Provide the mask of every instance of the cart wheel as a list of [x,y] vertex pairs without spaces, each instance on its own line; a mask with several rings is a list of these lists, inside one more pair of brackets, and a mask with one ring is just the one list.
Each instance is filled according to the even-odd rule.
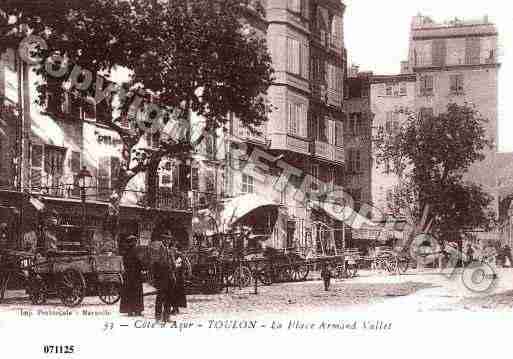
[[401,273],[404,273],[408,270],[410,262],[408,258],[402,258],[398,260],[398,268]]
[[27,288],[26,290],[30,300],[34,305],[41,305],[46,303],[47,297],[47,290],[45,281],[39,276],[32,276],[28,281]]
[[346,268],[347,272],[347,276],[350,278],[352,278],[356,276],[358,269],[358,264],[354,263],[356,264],[347,264]]
[[309,269],[308,265],[304,264],[295,264],[292,269],[291,273],[294,281],[304,281],[306,280],[309,273]]
[[252,283],[252,275],[251,271],[248,267],[244,266],[241,266],[236,268],[233,275],[233,286],[236,287],[240,287],[242,288],[250,286]]
[[117,282],[105,282],[100,284],[98,289],[99,293],[98,296],[103,303],[110,305],[117,303],[120,299],[120,284]]
[[265,265],[263,269],[260,271],[259,275],[259,279],[263,285],[269,286],[273,284],[273,270],[271,265],[269,264],[267,265]]
[[58,286],[58,293],[60,297],[63,304],[69,307],[74,307],[80,305],[84,299],[86,287],[84,277],[81,272],[75,269],[71,268],[64,270],[61,274],[60,282]]

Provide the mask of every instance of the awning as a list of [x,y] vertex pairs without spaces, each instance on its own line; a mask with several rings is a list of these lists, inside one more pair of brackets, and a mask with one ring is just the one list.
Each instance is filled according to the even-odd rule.
[[312,201],[311,203],[313,208],[324,211],[329,216],[334,219],[342,222],[350,227],[354,229],[367,229],[371,230],[373,229],[377,230],[379,227],[375,223],[363,216],[359,214],[350,207],[341,205],[333,202],[328,202]]
[[219,215],[219,223],[221,224],[221,228],[228,228],[242,222],[249,217],[253,213],[258,210],[263,210],[268,209],[277,211],[279,204],[260,195],[254,194],[247,194],[232,199],[225,203]]

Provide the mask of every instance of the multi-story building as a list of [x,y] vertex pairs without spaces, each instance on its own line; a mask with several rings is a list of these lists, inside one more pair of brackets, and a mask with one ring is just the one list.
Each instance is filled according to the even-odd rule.
[[[343,184],[345,159],[343,130],[344,122],[343,108],[345,57],[343,25],[344,4],[337,0],[268,0],[262,3],[264,11],[252,18],[251,26],[257,27],[266,38],[275,73],[275,84],[268,89],[268,99],[274,108],[269,119],[260,130],[261,134],[252,134],[235,119],[230,122],[231,146],[242,143],[251,150],[257,148],[281,159],[301,173],[300,178],[290,178],[286,185],[279,188],[272,187],[281,173],[275,169],[263,174],[267,179],[263,181],[234,168],[233,162],[240,161],[227,151],[225,178],[225,194],[231,198],[247,193],[258,193],[281,205],[278,217],[267,244],[279,248],[295,246],[325,248],[319,244],[322,238],[332,242],[340,233],[329,229],[341,226],[335,219],[310,205],[309,196],[316,191],[330,191]],[[317,179],[312,183],[304,184],[306,174]]]
[[486,191],[495,196],[495,177],[490,169],[494,167],[494,160],[497,149],[497,79],[499,67],[497,48],[498,32],[495,25],[490,22],[486,16],[480,19],[464,21],[456,19],[442,23],[435,22],[428,17],[419,15],[413,18],[411,26],[409,53],[409,68],[417,77],[415,104],[416,111],[428,111],[436,115],[445,111],[448,103],[462,104],[466,103],[473,104],[483,117],[489,121],[485,125],[487,136],[494,141],[494,147],[486,152],[486,157],[483,161],[473,164],[466,175],[468,179],[483,186]]
[[344,187],[347,193],[351,195],[355,203],[355,209],[359,210],[362,203],[368,204],[372,204],[373,200],[371,188],[372,179],[371,175],[372,171],[372,136],[373,114],[371,110],[371,100],[370,93],[372,73],[368,72],[358,72],[358,68],[353,66],[349,72],[347,82],[346,100],[344,102],[344,109],[346,116],[344,124],[344,145],[346,157],[345,166],[345,176]]
[[[108,203],[118,177],[122,155],[123,145],[118,133],[102,124],[102,116],[112,116],[112,111],[103,103],[94,106],[94,100],[77,97],[73,92],[64,91],[63,96],[48,92],[45,101],[38,101],[37,84],[41,79],[26,64],[22,64],[11,50],[2,56],[0,71],[0,96],[3,105],[1,114],[0,137],[2,159],[0,168],[1,186],[1,205],[25,210],[24,216],[27,221],[26,226],[34,225],[34,218],[25,216],[32,209],[27,200],[23,201],[15,194],[26,193],[41,198],[47,208],[58,212],[62,231],[60,238],[80,238],[84,219],[91,239],[100,244],[111,234],[105,225]],[[148,241],[156,221],[173,218],[171,229],[181,236],[188,236],[190,232],[191,211],[186,192],[189,188],[185,175],[179,176],[186,164],[176,166],[165,165],[159,177],[160,187],[171,187],[174,191],[160,191],[156,208],[148,209],[146,201],[146,174],[141,172],[130,182],[121,199],[120,217],[122,234],[136,234],[143,242]],[[85,166],[92,177],[86,180],[85,205],[82,201],[81,194],[83,184],[78,175]],[[152,136],[146,136],[140,140],[140,146],[151,147]],[[129,126],[129,121],[125,121],[121,126]],[[185,188],[178,183],[187,182]]]
[[[415,112],[416,75],[412,74],[400,74],[398,75],[379,75],[372,76],[370,88],[371,110],[374,116],[373,127],[373,135],[376,136],[379,132],[383,132],[389,135],[393,135],[411,112]],[[374,161],[372,172],[372,202],[375,208],[381,211],[382,215],[401,215],[395,212],[393,204],[394,193],[399,182],[397,177],[392,171],[389,163],[378,163],[378,161]],[[376,153],[375,147],[372,153]]]
[[[409,48],[409,60],[401,63],[401,73],[396,75],[373,76],[371,88],[371,105],[374,116],[374,132],[382,128],[388,133],[393,134],[395,128],[411,113],[420,114],[425,113],[437,115],[446,111],[448,103],[467,104],[474,105],[484,119],[489,120],[485,125],[487,137],[494,141],[495,147],[485,152],[486,159],[472,165],[466,175],[466,179],[479,184],[495,198],[498,194],[496,186],[496,176],[490,168],[495,168],[497,128],[497,77],[499,66],[497,55],[497,28],[485,18],[477,20],[464,21],[457,19],[443,23],[436,23],[428,17],[419,15],[412,19]],[[401,215],[393,212],[391,207],[394,191],[398,183],[397,177],[389,171],[387,164],[374,165],[372,180],[372,189],[374,205],[386,215]]]

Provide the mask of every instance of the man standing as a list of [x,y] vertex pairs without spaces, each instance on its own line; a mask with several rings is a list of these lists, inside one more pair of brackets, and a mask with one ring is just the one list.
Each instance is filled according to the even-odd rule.
[[143,275],[142,277],[143,264],[141,260],[139,259],[137,251],[137,237],[130,235],[126,240],[126,246],[123,254],[124,276],[124,281],[121,293],[120,308],[120,313],[126,313],[130,316],[141,316],[144,310],[143,293]]
[[155,234],[150,245],[151,267],[154,279],[154,285],[158,291],[157,294],[155,304],[155,319],[157,320],[168,321],[171,307],[171,295],[174,285],[174,260],[165,243],[165,238],[157,233]]
[[174,267],[175,277],[174,286],[171,292],[171,300],[172,310],[171,314],[179,314],[179,308],[186,308],[187,304],[185,288],[185,264],[181,254],[176,246],[176,240],[171,236],[166,236],[169,238],[171,258],[174,258]]

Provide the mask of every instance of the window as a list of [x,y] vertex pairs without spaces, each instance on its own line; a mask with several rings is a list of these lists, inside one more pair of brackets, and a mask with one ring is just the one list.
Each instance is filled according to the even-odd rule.
[[342,92],[343,90],[343,78],[342,69],[339,67],[332,64],[328,64],[327,67],[327,81],[329,89]]
[[33,191],[37,191],[41,190],[42,182],[42,178],[43,156],[43,145],[32,145],[31,148],[31,187]]
[[320,82],[324,82],[325,80],[324,61],[318,56],[316,56],[311,58],[311,76],[312,80],[318,81]]
[[303,17],[307,17],[307,10],[308,12],[307,4],[307,0],[288,0],[288,9],[293,12],[294,12]]
[[242,174],[242,192],[245,193],[254,193],[255,191],[254,178],[251,176],[244,174]]
[[336,169],[335,167],[334,179],[335,185],[339,186],[343,186],[344,184],[344,172],[343,167],[337,167]]
[[113,189],[117,184],[119,178],[120,166],[120,158],[113,156],[104,156],[99,158],[97,184],[98,188],[97,192],[100,199],[105,200],[109,199]]
[[434,41],[433,39],[432,50],[432,58],[433,66],[437,66],[440,67],[444,66],[446,61],[447,53],[446,39],[435,39]]
[[301,62],[300,43],[298,39],[288,38],[288,71],[293,74],[300,75],[301,67]]
[[385,129],[387,134],[390,135],[398,133],[399,129],[399,113],[394,111],[390,111],[386,112],[386,118]]
[[465,64],[470,65],[479,64],[480,62],[481,44],[481,39],[478,37],[468,37],[470,38],[466,38],[465,49]]
[[420,78],[420,95],[423,96],[428,96],[433,94],[433,84],[434,80],[432,75],[425,75]]
[[339,147],[342,147],[343,145],[343,123],[338,121],[335,124],[335,145]]
[[386,96],[392,96],[393,88],[392,84],[386,84]]
[[61,183],[61,179],[64,173],[64,161],[66,150],[67,149],[59,147],[51,146],[44,146],[44,171],[46,175],[46,181],[45,185],[51,188],[53,194],[57,194]]
[[407,95],[407,88],[405,83],[401,83],[400,86],[400,95]]
[[289,114],[288,112],[289,120],[289,134],[300,136],[304,136],[305,126],[307,122],[307,118],[306,107],[304,104],[293,103],[289,103]]
[[[199,169],[196,167],[192,167],[191,170],[191,184],[190,184],[192,192],[193,191],[198,191],[199,189]],[[184,167],[183,165],[182,167]]]
[[205,191],[208,193],[215,193],[215,176],[213,172],[214,171],[208,170],[205,175]]
[[364,130],[363,127],[363,122],[361,117],[361,113],[351,113],[347,122],[347,126],[346,130],[349,135],[354,136],[358,136],[362,135]]
[[310,167],[310,173],[311,177],[312,177],[310,186],[312,190],[317,190],[319,189],[317,184],[319,181],[319,165],[315,164],[312,164]]
[[349,159],[348,164],[348,171],[351,173],[360,173],[361,169],[360,149],[350,149],[348,152]]
[[320,116],[317,120],[318,127],[317,136],[317,140],[325,142],[328,142],[328,128],[327,124],[328,120],[326,117]]
[[458,95],[463,93],[463,75],[461,74],[456,74],[454,75],[450,75],[450,91],[453,95],[454,94]]
[[390,189],[386,191],[386,200],[387,204],[389,207],[393,206],[394,197],[393,192],[394,191]]

